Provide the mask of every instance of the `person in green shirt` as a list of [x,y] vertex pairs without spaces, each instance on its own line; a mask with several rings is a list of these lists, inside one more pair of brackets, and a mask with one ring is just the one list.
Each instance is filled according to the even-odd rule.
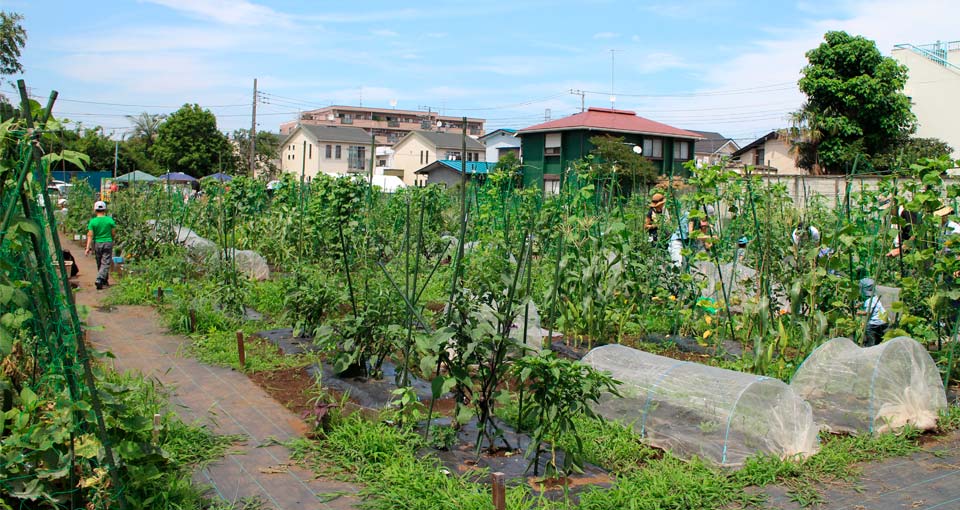
[[116,224],[112,217],[107,216],[107,204],[102,201],[97,201],[94,205],[95,216],[88,223],[87,239],[85,252],[88,256],[93,251],[97,262],[98,272],[95,283],[98,290],[109,285],[108,277],[113,255],[113,246],[116,236]]

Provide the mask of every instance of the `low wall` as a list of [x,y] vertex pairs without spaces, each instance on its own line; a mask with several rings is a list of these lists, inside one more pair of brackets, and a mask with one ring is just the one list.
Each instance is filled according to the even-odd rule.
[[[765,175],[760,177],[765,183],[784,185],[789,195],[798,206],[803,206],[816,195],[822,196],[827,206],[831,206],[837,202],[845,199],[847,181],[845,176],[819,176],[797,175]],[[882,177],[878,176],[857,176],[852,179],[850,191],[854,193],[866,190],[875,190]],[[960,182],[957,178],[947,178],[944,180],[946,185]]]

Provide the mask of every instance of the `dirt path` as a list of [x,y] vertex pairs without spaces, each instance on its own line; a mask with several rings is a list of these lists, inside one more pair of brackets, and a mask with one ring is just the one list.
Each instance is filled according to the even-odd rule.
[[77,304],[89,307],[88,323],[91,327],[87,338],[99,349],[111,351],[116,357],[112,362],[118,371],[138,371],[159,381],[170,390],[173,408],[185,422],[202,421],[221,434],[240,434],[247,437],[246,443],[237,447],[222,459],[197,472],[194,477],[197,483],[211,487],[211,491],[228,501],[240,501],[245,498],[258,498],[267,509],[325,509],[342,510],[354,508],[358,501],[355,487],[346,483],[317,479],[307,470],[291,464],[288,449],[277,444],[303,434],[308,430],[304,423],[243,374],[228,368],[210,366],[180,355],[181,346],[190,340],[180,336],[169,334],[152,308],[141,306],[122,306],[111,309],[101,308],[100,303],[107,291],[96,291],[94,284],[96,269],[94,258],[83,256],[83,249],[78,243],[63,240],[65,248],[70,249],[76,258],[80,273],[75,280],[81,286],[76,295]]

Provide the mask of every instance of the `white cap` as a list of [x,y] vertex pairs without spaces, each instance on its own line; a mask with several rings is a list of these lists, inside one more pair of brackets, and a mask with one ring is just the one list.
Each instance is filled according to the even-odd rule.
[[107,209],[107,204],[103,201],[96,201],[94,205],[94,211],[106,211]]

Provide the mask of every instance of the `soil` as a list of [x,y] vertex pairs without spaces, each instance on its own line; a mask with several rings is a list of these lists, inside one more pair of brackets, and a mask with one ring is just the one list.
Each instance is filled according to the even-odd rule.
[[265,390],[276,400],[299,416],[305,411],[310,408],[311,390],[314,384],[314,379],[308,375],[306,367],[296,367],[270,371],[261,371],[247,374],[249,378]]

